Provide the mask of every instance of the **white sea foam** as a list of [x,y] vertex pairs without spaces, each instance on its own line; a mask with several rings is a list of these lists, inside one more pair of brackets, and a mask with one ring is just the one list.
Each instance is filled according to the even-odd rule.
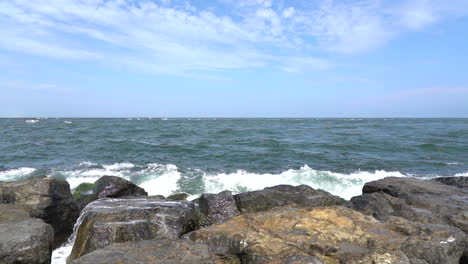
[[96,166],[99,164],[95,163],[89,161],[85,161],[78,164],[79,167],[89,167]]
[[36,123],[40,121],[38,120],[33,119],[31,120],[27,120],[24,122],[29,123]]
[[87,161],[85,162],[81,162],[78,166],[82,169],[76,170],[62,170],[56,171],[50,176],[54,176],[54,174],[58,174],[64,176],[69,183],[72,190],[82,183],[93,183],[101,177],[106,175],[111,176],[116,176],[124,178],[129,180],[132,174],[129,170],[136,166],[131,163],[116,163],[109,165],[102,165],[102,168],[91,168],[98,165],[98,164]]
[[23,167],[21,168],[8,170],[1,172],[0,173],[0,181],[13,181],[18,180],[26,176],[28,176],[36,170],[37,169],[27,167]]
[[454,175],[456,176],[468,176],[468,172],[463,172],[465,173],[460,173]]
[[125,162],[121,163],[115,163],[111,165],[103,165],[104,168],[108,170],[115,171],[121,170],[130,169],[134,167],[135,167],[135,165],[131,163]]
[[74,122],[70,121],[64,121],[64,123],[68,124],[72,124]]
[[170,164],[165,165],[153,163],[154,164],[149,164],[147,169],[142,172],[145,174],[150,175],[150,178],[139,185],[143,188],[148,192],[149,195],[162,195],[167,196],[175,192],[178,188],[177,182],[180,178],[181,174],[178,170],[177,166]]
[[327,171],[317,171],[305,165],[298,170],[288,170],[278,174],[261,174],[251,173],[241,170],[235,173],[227,174],[205,175],[204,178],[206,192],[215,193],[225,190],[230,190],[236,192],[242,192],[256,190],[281,184],[298,185],[305,184],[317,189],[322,189],[345,199],[349,199],[354,196],[361,194],[363,185],[367,182],[380,179],[391,176],[400,177],[407,176],[399,172],[376,171],[374,172],[359,172],[348,174],[344,174]]

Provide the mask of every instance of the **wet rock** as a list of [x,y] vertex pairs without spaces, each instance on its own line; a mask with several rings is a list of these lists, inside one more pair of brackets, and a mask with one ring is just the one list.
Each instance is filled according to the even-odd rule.
[[220,223],[232,218],[240,214],[235,201],[231,192],[229,191],[224,191],[217,194],[203,194],[199,199],[199,204],[200,212],[202,216],[201,225],[205,226],[217,223]]
[[79,209],[71,194],[69,184],[64,180],[48,178],[34,178],[28,180],[12,182],[0,182],[0,203],[7,204],[14,204],[22,207],[33,217],[40,218],[53,227],[55,235],[54,242],[54,247],[59,245],[66,240],[73,230],[74,224],[79,215]]
[[408,236],[392,230],[373,218],[344,207],[297,208],[279,207],[260,213],[248,213],[235,217],[224,223],[210,226],[193,232],[188,235],[191,240],[208,244],[213,253],[223,255],[234,255],[242,259],[243,263],[401,263],[411,263],[402,248]]
[[84,209],[80,218],[81,223],[77,231],[76,238],[70,258],[75,259],[95,250],[102,248],[114,243],[164,238],[174,239],[196,228],[197,216],[195,206],[192,202],[184,201],[173,201],[163,200],[159,197],[131,197],[124,199],[115,199],[105,198],[92,202]]
[[186,199],[190,196],[186,193],[176,193],[178,194],[174,194],[167,197],[168,200],[188,200]]
[[43,264],[50,263],[54,235],[52,226],[37,218],[30,218],[29,213],[20,207],[13,205],[0,204],[0,263],[5,264]]
[[129,181],[119,177],[113,176],[103,176],[97,180],[94,184],[94,194],[96,194],[98,198],[107,197],[114,198],[128,196],[148,196],[147,192],[142,188]]
[[74,199],[78,202],[81,210],[89,203],[98,199],[106,197],[115,198],[130,196],[138,197],[139,196],[147,196],[147,192],[142,188],[127,180],[119,177],[113,176],[103,176],[97,180],[94,184],[90,183],[83,183],[78,186],[74,191],[73,195]]
[[[133,264],[144,264],[148,263],[155,264],[171,264],[178,263],[182,264],[203,263],[225,263],[221,257],[214,255],[210,253],[207,246],[203,244],[199,244],[188,241],[176,240],[178,241],[162,239],[164,240],[151,240],[114,244],[87,254],[71,262],[71,264],[106,264],[110,263]],[[230,262],[234,264],[236,262]]]
[[345,200],[322,190],[316,190],[306,185],[295,186],[285,185],[279,185],[272,187],[266,188],[262,190],[242,193],[238,194],[234,196],[238,207],[241,213],[256,212],[265,211],[280,206],[314,207],[336,205],[341,205],[345,203]]
[[460,177],[440,177],[432,179],[432,181],[438,182],[441,183],[448,185],[455,186],[461,188],[468,189],[468,177],[462,176],[458,176]]

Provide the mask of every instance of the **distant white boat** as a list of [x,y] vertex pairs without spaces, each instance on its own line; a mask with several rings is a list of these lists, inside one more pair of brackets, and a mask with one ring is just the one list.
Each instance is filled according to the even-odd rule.
[[40,121],[38,120],[27,120],[24,122],[29,123],[36,123]]
[[74,122],[70,121],[64,121],[64,123],[68,124],[72,124]]

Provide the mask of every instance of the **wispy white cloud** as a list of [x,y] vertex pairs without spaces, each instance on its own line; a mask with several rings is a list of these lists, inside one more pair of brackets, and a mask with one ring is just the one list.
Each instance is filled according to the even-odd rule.
[[[327,69],[333,64],[326,60],[326,54],[331,52],[350,53],[363,52],[380,47],[402,32],[410,30],[422,30],[427,26],[447,18],[462,16],[468,14],[468,3],[463,0],[444,1],[440,0],[406,0],[390,1],[372,0],[344,1],[322,0],[315,4],[302,3],[293,6],[284,1],[262,0],[218,0],[225,8],[198,7],[186,0],[133,1],[127,0],[13,0],[0,2],[1,49],[49,57],[95,61],[137,70],[169,74],[186,74],[191,72],[254,68],[274,65],[289,72],[300,72],[306,69]],[[320,58],[310,56],[321,52]]]

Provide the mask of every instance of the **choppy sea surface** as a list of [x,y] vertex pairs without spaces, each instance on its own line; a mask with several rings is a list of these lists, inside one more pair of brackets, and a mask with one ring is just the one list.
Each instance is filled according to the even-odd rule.
[[429,178],[439,176],[468,176],[468,119],[229,119],[168,119],[164,118],[102,119],[58,119],[52,118],[30,119],[0,119],[0,181],[14,181],[38,175],[67,179],[72,189],[84,182],[93,182],[103,175],[114,175],[128,179],[142,187],[151,195],[186,192],[194,196],[204,193],[213,193],[225,190],[239,192],[258,189],[279,184],[307,184],[315,188],[320,188],[347,199],[360,194],[363,183],[389,176]]

